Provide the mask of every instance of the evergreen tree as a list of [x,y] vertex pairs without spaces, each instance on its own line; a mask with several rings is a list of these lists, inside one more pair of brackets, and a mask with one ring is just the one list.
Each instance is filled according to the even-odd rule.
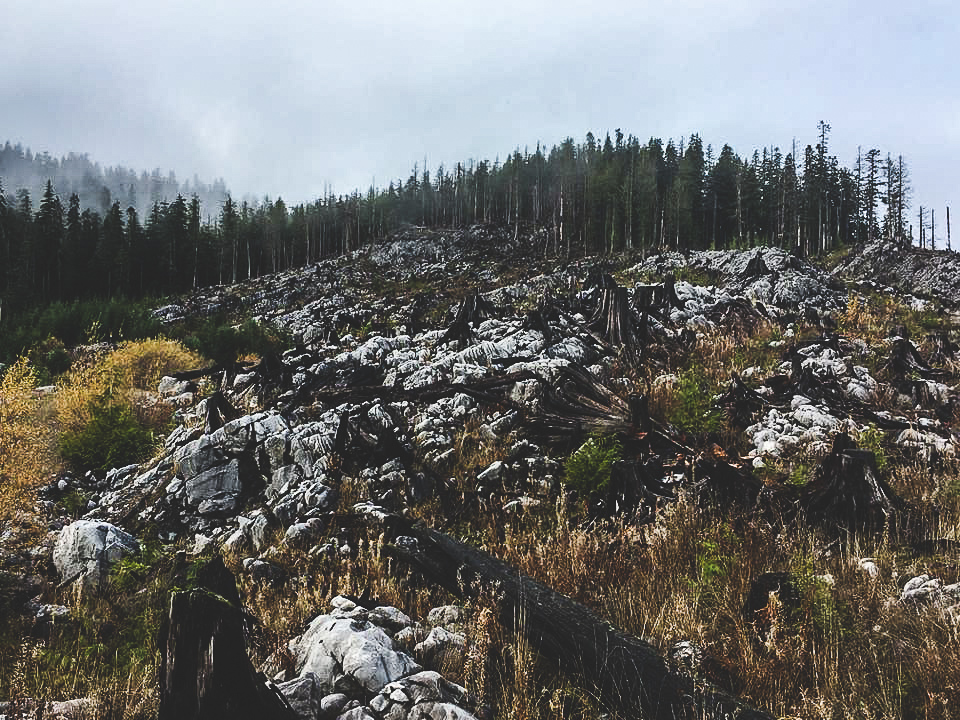
[[53,189],[52,183],[48,180],[36,217],[36,242],[34,250],[36,254],[34,265],[37,273],[33,280],[41,301],[48,302],[61,298],[61,264],[64,228],[64,213],[60,200]]

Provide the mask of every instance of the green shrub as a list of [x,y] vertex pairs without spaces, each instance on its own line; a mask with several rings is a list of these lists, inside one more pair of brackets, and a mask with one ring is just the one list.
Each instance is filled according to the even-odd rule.
[[51,336],[34,345],[28,353],[28,358],[37,375],[38,384],[43,385],[52,384],[53,380],[69,370],[71,365],[71,357],[63,343],[59,338]]
[[223,317],[206,319],[197,325],[179,334],[185,346],[219,364],[227,364],[235,361],[243,355],[252,354],[260,356],[280,352],[291,344],[290,339],[275,327],[267,323],[261,323],[249,318],[238,325],[232,325]]
[[737,556],[740,549],[740,541],[729,524],[723,523],[708,531],[710,536],[703,538],[697,543],[696,566],[696,577],[690,584],[701,594],[709,594],[714,592],[723,579],[727,578],[738,562]]
[[687,433],[708,433],[721,431],[724,426],[723,416],[720,410],[712,406],[712,390],[701,368],[694,366],[681,374],[675,388],[673,401],[667,415],[667,421],[681,431]]
[[69,303],[54,303],[5,318],[0,328],[0,362],[11,362],[17,357],[32,348],[54,338],[64,346],[69,347],[95,340],[133,340],[156,336],[161,330],[161,324],[152,314],[150,301],[132,301],[119,298],[110,300],[93,300]]
[[91,470],[102,471],[145,460],[152,451],[154,442],[152,433],[140,424],[130,406],[106,400],[98,400],[90,409],[90,421],[77,428],[65,431],[60,437],[59,448],[62,457],[71,467],[80,472]]
[[596,491],[604,491],[609,484],[613,463],[620,459],[621,445],[616,436],[595,434],[590,437],[581,447],[570,455],[565,464],[565,482],[584,496]]
[[858,446],[862,449],[872,451],[874,455],[877,469],[882,471],[888,466],[888,457],[884,444],[886,440],[886,433],[873,424],[869,424],[864,429],[860,431],[857,437]]

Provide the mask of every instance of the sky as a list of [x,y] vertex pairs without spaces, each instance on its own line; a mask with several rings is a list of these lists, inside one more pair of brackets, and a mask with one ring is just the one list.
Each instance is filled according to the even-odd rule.
[[726,142],[742,157],[759,148],[816,145],[818,121],[830,123],[829,152],[850,168],[860,147],[903,156],[912,177],[914,218],[920,206],[941,208],[960,199],[955,163],[960,163],[960,94],[954,61],[960,36],[960,3],[925,0],[894,2],[715,0],[612,0],[602,3],[561,0],[394,0],[230,1],[5,0],[0,8],[0,138],[56,156],[84,152],[102,165],[175,172],[179,180],[223,178],[235,196],[282,198],[289,204],[314,200],[330,188],[338,194],[409,177],[413,167],[455,166],[458,161],[503,158],[512,151],[614,133],[679,140],[695,133],[718,150]]

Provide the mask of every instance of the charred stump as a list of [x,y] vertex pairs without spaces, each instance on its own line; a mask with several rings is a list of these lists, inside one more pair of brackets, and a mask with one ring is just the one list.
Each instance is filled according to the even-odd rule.
[[929,335],[928,338],[933,347],[929,359],[931,364],[951,366],[951,364],[955,362],[956,354],[960,348],[957,344],[950,340],[949,335],[945,332],[937,332]]
[[728,391],[718,398],[715,404],[724,409],[730,425],[742,430],[752,424],[754,415],[762,409],[767,403],[761,395],[744,383],[737,372],[733,370]]
[[204,584],[218,586],[224,593],[208,587],[172,593],[166,626],[164,650],[161,655],[159,720],[295,720],[296,716],[283,696],[253,666],[247,654],[244,627],[245,620],[233,577],[220,563],[220,572],[206,573],[216,580]]
[[807,491],[800,500],[800,506],[810,521],[829,530],[852,532],[857,530],[880,531],[887,527],[895,528],[906,505],[880,475],[874,455],[871,451],[858,449],[847,434],[843,433],[836,437],[831,453],[822,461]]
[[600,300],[587,326],[615,348],[622,348],[630,355],[639,356],[643,349],[639,341],[637,329],[639,322],[635,320],[626,287],[617,286],[600,290]]
[[926,380],[941,379],[949,374],[942,370],[935,369],[929,366],[915,346],[910,340],[900,337],[891,344],[889,357],[886,366],[891,376],[897,380],[903,380],[913,376],[918,376]]
[[757,279],[772,273],[767,266],[763,258],[763,250],[758,248],[756,252],[750,259],[743,273],[743,278],[749,280]]
[[663,281],[665,300],[668,306],[677,309],[683,309],[685,305],[679,298],[676,292],[675,285],[675,277],[673,273],[667,273],[664,277],[664,283]]
[[712,718],[769,719],[769,714],[751,707],[738,698],[706,683],[698,682],[671,667],[653,645],[619,630],[585,606],[533,579],[519,574],[516,569],[486,553],[429,528],[413,526],[398,516],[389,516],[394,541],[384,549],[390,555],[410,564],[427,578],[459,596],[473,595],[493,588],[499,598],[500,621],[507,627],[522,632],[534,648],[551,663],[555,663],[564,673],[591,688],[601,706],[617,717],[674,720],[685,718]]
[[223,425],[239,416],[238,412],[226,398],[221,390],[217,389],[207,400],[205,410],[205,420],[204,433],[209,434],[223,427]]
[[439,341],[440,345],[450,341],[468,342],[473,334],[473,325],[493,315],[495,310],[492,304],[480,296],[479,292],[475,292],[462,300],[458,307],[455,318]]

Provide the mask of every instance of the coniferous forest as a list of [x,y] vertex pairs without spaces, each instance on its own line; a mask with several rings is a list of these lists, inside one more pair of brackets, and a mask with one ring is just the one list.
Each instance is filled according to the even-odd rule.
[[[617,130],[601,140],[590,132],[580,144],[569,137],[555,147],[513,152],[503,160],[469,161],[431,171],[415,166],[407,179],[345,195],[329,195],[291,208],[281,199],[252,202],[232,199],[221,180],[209,187],[198,181],[180,186],[173,177],[113,169],[105,171],[82,155],[57,160],[7,143],[0,153],[0,293],[4,316],[52,302],[166,295],[199,286],[231,283],[354,250],[406,224],[456,228],[482,222],[540,231],[548,252],[566,256],[633,250],[726,248],[762,244],[778,246],[804,256],[879,237],[911,243],[909,174],[902,156],[874,149],[859,152],[851,168],[843,166],[829,148],[830,125],[821,121],[814,145],[764,148],[742,157],[727,143],[718,150],[695,134],[678,141],[652,138],[646,142]],[[40,194],[17,184],[48,175]]]

